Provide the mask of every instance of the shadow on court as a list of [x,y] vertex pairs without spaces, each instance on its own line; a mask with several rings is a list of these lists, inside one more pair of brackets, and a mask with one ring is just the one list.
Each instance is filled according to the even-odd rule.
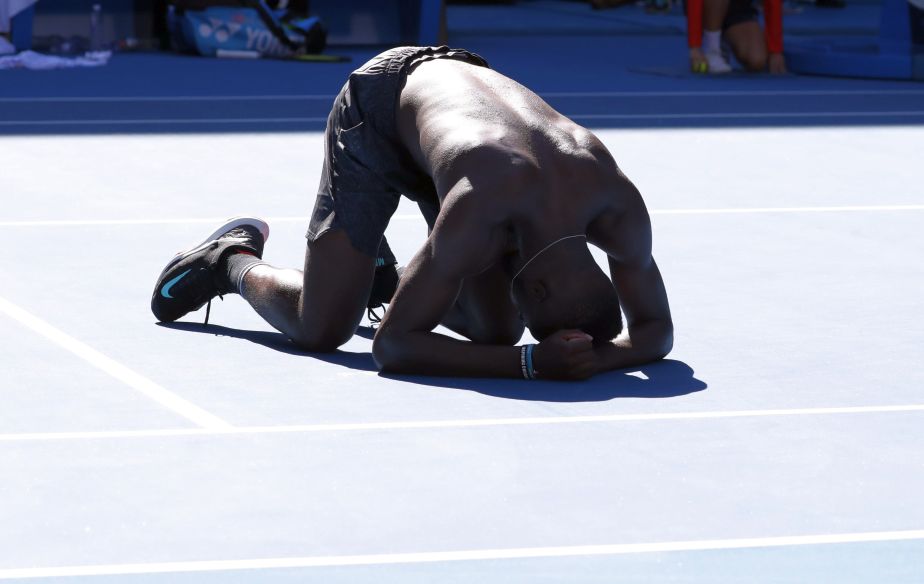
[[[474,391],[485,395],[507,399],[553,402],[583,402],[606,401],[618,398],[662,398],[675,397],[701,391],[708,387],[706,383],[696,378],[693,369],[682,361],[666,359],[646,366],[601,374],[587,381],[565,383],[550,381],[537,381],[386,375],[381,376],[401,380],[409,383]],[[646,378],[638,377],[638,373]]]
[[[155,323],[162,327],[177,330],[243,339],[287,354],[312,357],[322,361],[362,371],[377,371],[371,353],[357,353],[338,350],[332,353],[313,353],[302,350],[297,347],[283,334],[275,331],[258,331],[232,328],[213,324],[206,325],[193,322],[180,322],[164,323]],[[371,333],[364,334],[360,330],[356,333],[371,339]],[[364,330],[369,327],[359,327]]]
[[[382,374],[383,377],[420,385],[467,390],[498,398],[554,402],[580,402],[603,401],[619,398],[665,398],[685,395],[707,389],[707,384],[694,376],[694,370],[682,361],[666,359],[661,361],[629,370],[615,371],[599,375],[587,381],[563,384],[558,382],[424,376],[415,376]],[[282,333],[236,329],[213,324],[207,325],[189,322],[157,323],[164,328],[238,338],[289,354],[307,356],[329,363],[361,371],[377,371],[371,354],[340,351],[329,353],[310,353],[298,349]],[[373,331],[368,327],[360,327],[356,334],[370,339]]]

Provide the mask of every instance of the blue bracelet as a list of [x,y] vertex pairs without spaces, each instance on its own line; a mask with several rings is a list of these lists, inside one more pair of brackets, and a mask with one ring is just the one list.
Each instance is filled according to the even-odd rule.
[[527,379],[533,380],[536,379],[536,372],[533,365],[533,361],[532,357],[535,346],[534,344],[530,344],[526,346],[526,367]]

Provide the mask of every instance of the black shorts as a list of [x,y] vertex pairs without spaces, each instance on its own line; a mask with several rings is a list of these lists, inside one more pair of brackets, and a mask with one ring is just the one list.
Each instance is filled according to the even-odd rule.
[[757,17],[758,13],[751,0],[730,0],[727,13],[722,26],[723,32],[733,26],[746,22],[757,21]]
[[382,236],[402,195],[417,202],[431,227],[440,206],[432,178],[419,168],[399,139],[396,119],[400,92],[411,69],[424,61],[444,58],[460,60],[479,66],[488,67],[484,59],[468,51],[442,47],[398,47],[376,56],[354,72],[336,98],[327,122],[325,145],[325,157],[319,189],[306,238],[312,242],[332,228],[344,230],[355,248],[362,253],[378,259],[378,263],[394,263],[394,258]]

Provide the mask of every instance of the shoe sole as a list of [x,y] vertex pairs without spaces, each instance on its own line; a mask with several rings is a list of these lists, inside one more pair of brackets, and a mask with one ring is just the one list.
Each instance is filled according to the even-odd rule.
[[269,227],[267,223],[259,218],[244,216],[229,218],[224,224],[219,227],[203,241],[184,251],[177,253],[168,263],[159,276],[158,281],[175,265],[184,258],[196,252],[210,244],[223,234],[230,230],[243,225],[251,225],[257,227],[264,239],[264,243],[268,240],[269,234]]

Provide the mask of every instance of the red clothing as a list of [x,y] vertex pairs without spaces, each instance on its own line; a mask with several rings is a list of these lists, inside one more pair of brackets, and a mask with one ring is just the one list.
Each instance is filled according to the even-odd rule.
[[768,50],[771,54],[783,52],[782,0],[764,0],[765,34]]
[[[764,0],[765,36],[769,53],[783,53],[782,4],[782,0]],[[691,49],[701,47],[703,27],[702,23],[703,5],[704,0],[686,0],[688,35],[688,44]]]

